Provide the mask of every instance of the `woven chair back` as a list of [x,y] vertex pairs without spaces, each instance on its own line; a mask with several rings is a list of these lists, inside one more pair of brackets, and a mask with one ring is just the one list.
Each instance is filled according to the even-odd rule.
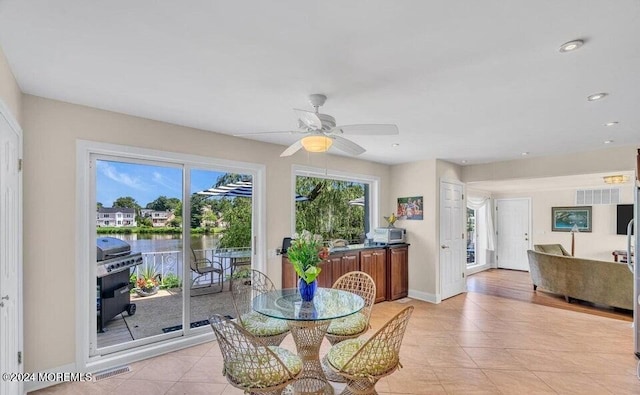
[[233,279],[232,296],[235,308],[239,318],[242,324],[242,316],[252,311],[252,299],[256,296],[276,289],[272,281],[267,275],[255,269],[246,270],[247,276],[239,278]]
[[367,318],[367,324],[370,317],[372,308],[375,302],[376,294],[376,286],[375,282],[369,274],[361,271],[353,271],[345,274],[338,278],[333,284],[332,288],[351,292],[361,296],[364,300],[365,305],[361,311]]
[[388,366],[389,370],[395,369],[399,362],[399,356],[400,348],[409,319],[414,309],[414,306],[408,306],[393,317],[364,344],[343,367],[343,371],[347,370],[352,371],[366,371],[368,367],[377,364],[384,363]]
[[220,315],[215,314],[210,319],[210,323],[218,342],[223,358],[225,367],[223,373],[232,384],[246,384],[251,378],[270,377],[282,377],[291,380],[295,377],[281,360],[272,350],[265,346],[250,333],[236,323]]

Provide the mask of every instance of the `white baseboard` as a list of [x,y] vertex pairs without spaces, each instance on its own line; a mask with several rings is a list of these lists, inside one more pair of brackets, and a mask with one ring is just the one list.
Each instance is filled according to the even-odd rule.
[[408,292],[408,297],[415,299],[424,301],[436,304],[440,303],[440,299],[438,295],[427,293],[421,291],[411,290],[411,288]]

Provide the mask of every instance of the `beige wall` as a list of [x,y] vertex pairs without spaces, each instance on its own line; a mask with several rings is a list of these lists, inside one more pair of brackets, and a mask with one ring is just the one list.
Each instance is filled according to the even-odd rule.
[[[532,215],[532,244],[562,244],[567,251],[571,252],[571,235],[567,232],[551,232],[551,207],[575,206],[575,189],[564,189],[562,190],[544,190],[522,193],[508,193],[494,194],[493,198],[497,199],[527,197],[531,198],[532,205],[531,209]],[[616,234],[616,205],[592,205],[592,232],[575,234],[575,255],[579,257],[611,261],[613,258],[611,254],[613,250],[626,248],[626,236]],[[632,186],[621,186],[621,204],[633,203]]]
[[[279,158],[283,146],[252,141],[46,99],[25,95],[23,99],[25,164],[24,171],[24,219],[25,337],[25,371],[41,371],[75,362],[75,240],[76,206],[88,203],[75,201],[76,181],[76,139],[82,139],[263,164],[266,166],[267,205],[267,249],[273,249],[281,245],[282,238],[290,234],[291,208],[287,197],[291,195],[291,168],[293,164],[322,167],[381,177],[381,202],[389,202],[389,166],[344,157],[319,155],[310,156],[302,152],[290,158]],[[270,258],[267,264],[269,276],[279,283],[281,278],[280,258]]]
[[21,119],[22,114],[21,107],[21,101],[22,93],[16,81],[5,56],[1,48],[0,49],[0,98],[8,108],[19,123],[22,124]]
[[579,153],[535,158],[529,158],[478,165],[464,166],[462,170],[462,180],[467,182],[513,179],[539,178],[559,176],[635,170],[635,162],[637,145],[626,146]]

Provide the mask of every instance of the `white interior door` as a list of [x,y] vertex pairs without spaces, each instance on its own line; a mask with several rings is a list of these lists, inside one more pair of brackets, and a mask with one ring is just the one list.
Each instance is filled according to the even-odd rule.
[[529,265],[526,251],[530,248],[530,199],[525,198],[521,199],[500,199],[496,200],[497,219],[496,231],[497,235],[497,264],[499,268],[511,269],[529,271]]
[[466,249],[463,225],[464,211],[466,207],[463,201],[463,184],[446,181],[441,181],[440,186],[440,254],[439,253],[440,267],[441,299],[445,299],[456,295],[466,291],[466,282],[464,276],[466,265]]
[[[21,182],[19,164],[19,159],[21,155],[21,131],[15,122],[9,121],[9,114],[4,106],[0,101],[0,351],[0,373],[22,373],[21,357],[18,353],[22,351],[22,296],[21,292],[22,266],[21,239],[22,227]],[[0,382],[0,394],[23,394],[23,389],[20,380],[2,380]]]

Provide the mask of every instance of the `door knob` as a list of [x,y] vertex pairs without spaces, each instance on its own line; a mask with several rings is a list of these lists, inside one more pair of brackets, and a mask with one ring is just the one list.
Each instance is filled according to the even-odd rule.
[[0,300],[9,300],[9,295],[4,295],[6,296],[1,297]]
[[443,249],[446,249],[450,247],[447,245],[443,245],[445,244],[441,245],[442,250]]

